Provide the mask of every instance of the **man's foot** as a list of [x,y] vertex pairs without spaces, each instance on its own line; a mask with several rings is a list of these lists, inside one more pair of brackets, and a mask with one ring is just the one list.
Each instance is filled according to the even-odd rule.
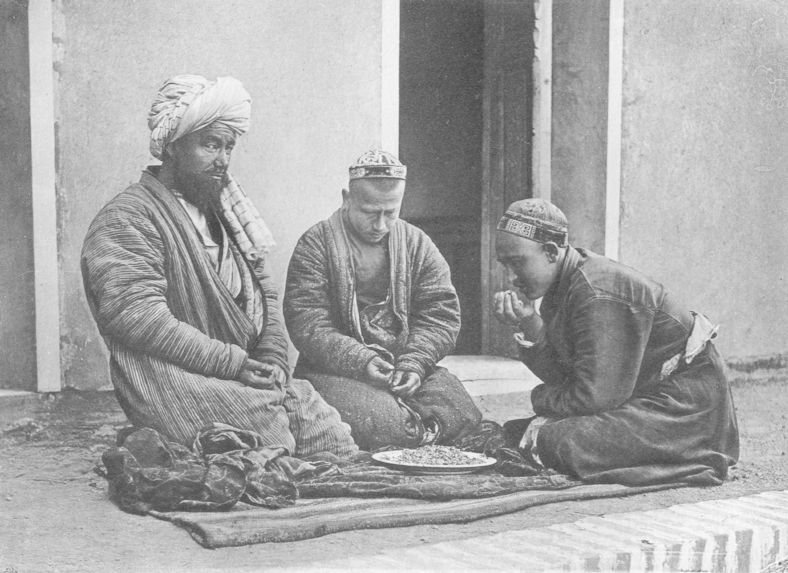
[[505,422],[503,426],[503,430],[505,435],[505,445],[509,448],[517,449],[524,434],[529,425],[536,417],[535,415],[534,417],[522,419],[516,419]]
[[436,444],[440,440],[442,433],[440,424],[438,420],[430,418],[431,419],[423,419],[423,430],[421,440],[419,446],[423,446]]
[[517,449],[505,447],[500,447],[493,454],[498,461],[495,468],[498,472],[508,477],[531,476],[537,475],[543,472],[544,468],[538,466],[528,459]]
[[505,437],[503,428],[496,422],[488,420],[482,420],[478,425],[461,437],[445,445],[452,445],[463,450],[490,455],[497,449],[505,445]]

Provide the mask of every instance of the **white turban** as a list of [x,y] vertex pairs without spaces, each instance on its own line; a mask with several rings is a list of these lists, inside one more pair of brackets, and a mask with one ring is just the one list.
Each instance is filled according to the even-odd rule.
[[[226,126],[238,136],[246,132],[250,126],[251,97],[238,80],[231,77],[219,77],[215,82],[197,75],[180,75],[167,80],[160,89],[149,112],[148,125],[151,130],[150,151],[154,157],[161,159],[167,144],[216,122]],[[251,261],[264,256],[275,244],[270,231],[259,213],[246,194],[228,173],[227,183],[219,195],[219,209],[231,233],[243,254]]]
[[159,90],[148,115],[148,126],[151,130],[150,151],[154,157],[161,159],[166,145],[190,133],[203,128],[214,122],[218,122],[228,127],[237,135],[245,133],[250,126],[251,98],[238,79],[230,77],[220,77],[215,81],[211,81],[201,76],[184,74],[176,76],[166,81]]

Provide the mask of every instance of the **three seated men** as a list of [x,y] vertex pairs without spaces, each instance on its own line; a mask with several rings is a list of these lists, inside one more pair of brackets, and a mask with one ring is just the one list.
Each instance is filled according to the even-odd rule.
[[[151,153],[162,162],[143,171],[142,179],[106,204],[92,222],[83,246],[82,269],[88,303],[111,354],[111,375],[118,399],[132,424],[153,428],[168,438],[188,445],[205,426],[217,422],[259,433],[265,445],[285,447],[294,457],[326,452],[351,458],[361,449],[457,443],[482,431],[481,413],[459,380],[436,363],[452,351],[460,328],[460,308],[446,261],[426,234],[399,218],[407,170],[391,153],[370,150],[351,167],[339,210],[304,233],[292,256],[287,275],[283,322],[276,289],[263,262],[273,240],[256,208],[227,171],[236,139],[249,128],[250,96],[236,79],[183,75],[164,83],[149,113]],[[495,316],[520,330],[516,337],[523,362],[544,382],[531,393],[536,419],[508,422],[507,431],[528,460],[589,481],[640,484],[670,481],[718,484],[738,457],[738,432],[730,393],[720,359],[711,341],[717,331],[704,316],[690,312],[658,283],[625,266],[569,244],[566,217],[551,203],[533,199],[513,203],[500,221],[496,238],[497,259],[515,275],[515,291],[495,293]],[[294,374],[290,374],[284,321],[300,354]]]

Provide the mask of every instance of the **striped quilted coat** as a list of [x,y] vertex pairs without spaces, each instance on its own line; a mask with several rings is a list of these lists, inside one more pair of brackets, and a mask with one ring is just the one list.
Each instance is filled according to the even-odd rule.
[[[111,354],[111,377],[120,403],[133,424],[153,428],[173,440],[188,444],[207,423],[217,422],[260,433],[269,446],[285,446],[293,455],[328,450],[341,454],[356,450],[334,408],[327,406],[306,381],[292,380],[285,389],[262,390],[247,387],[236,380],[247,356],[279,365],[288,372],[287,342],[275,288],[260,259],[245,260],[236,247],[231,246],[244,283],[240,300],[234,299],[211,264],[191,220],[174,195],[147,170],[140,181],[110,201],[98,214],[88,230],[82,253],[82,271],[88,303]],[[255,301],[264,303],[262,329],[253,323]],[[261,289],[264,296],[254,296]]]

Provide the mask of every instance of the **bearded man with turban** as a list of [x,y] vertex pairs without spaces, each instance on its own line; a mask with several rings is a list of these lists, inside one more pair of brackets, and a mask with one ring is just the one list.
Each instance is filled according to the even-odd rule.
[[119,402],[133,425],[152,428],[168,438],[189,446],[200,430],[214,422],[256,432],[262,437],[262,445],[287,448],[291,455],[300,456],[327,451],[347,458],[359,451],[336,410],[324,402],[308,382],[290,377],[286,338],[276,289],[265,267],[265,255],[273,245],[270,232],[253,204],[227,171],[236,139],[249,129],[251,98],[238,80],[224,76],[212,82],[201,76],[182,75],[171,78],[161,87],[149,114],[150,150],[162,165],[148,167],[137,182],[102,207],[89,228],[82,250],[82,269],[87,300],[111,355],[111,376]]
[[[516,290],[495,293],[495,316],[521,330],[515,334],[522,361],[543,381],[530,395],[536,418],[509,422],[503,427],[520,442],[521,451],[535,462],[591,482],[617,482],[633,486],[672,481],[712,486],[721,483],[739,456],[739,438],[732,398],[721,360],[712,342],[718,329],[703,315],[691,311],[658,283],[635,270],[587,250],[569,245],[567,219],[557,207],[539,198],[513,202],[499,222],[496,243],[497,258],[513,276]],[[533,302],[541,298],[539,313]]]
[[349,422],[358,445],[370,451],[385,446],[414,447],[431,444],[450,444],[480,432],[481,413],[457,377],[435,364],[452,351],[461,326],[459,304],[446,261],[426,233],[398,218],[406,183],[406,168],[392,153],[370,149],[349,168],[349,188],[342,191],[342,206],[327,219],[311,227],[300,239],[290,260],[285,293],[284,312],[291,339],[300,352],[295,374],[308,379],[326,400],[338,409],[344,421]]

